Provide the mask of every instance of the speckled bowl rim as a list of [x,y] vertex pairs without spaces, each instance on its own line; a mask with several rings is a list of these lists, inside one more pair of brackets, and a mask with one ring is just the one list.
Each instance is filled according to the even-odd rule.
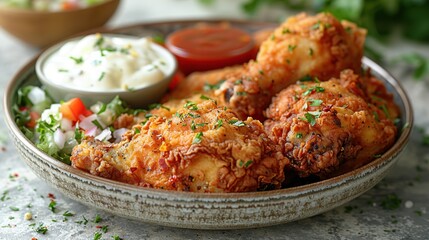
[[[398,132],[400,133],[394,145],[380,157],[365,165],[359,168],[336,177],[313,183],[300,186],[277,190],[256,192],[236,193],[203,193],[181,192],[157,189],[143,188],[99,177],[73,168],[49,156],[40,150],[26,138],[14,122],[12,107],[14,95],[18,87],[24,82],[25,76],[31,73],[37,58],[37,56],[26,65],[16,74],[8,85],[5,90],[3,105],[5,113],[5,119],[8,127],[11,133],[20,143],[24,145],[47,164],[60,171],[66,173],[71,177],[87,184],[91,184],[103,188],[108,191],[114,191],[118,189],[130,195],[138,194],[140,196],[150,197],[151,200],[170,201],[173,197],[175,202],[179,203],[200,202],[216,204],[226,204],[238,202],[264,203],[269,200],[284,200],[320,194],[328,190],[335,190],[373,173],[379,169],[385,168],[388,165],[392,165],[396,161],[399,154],[406,146],[410,135],[413,124],[413,112],[411,104],[407,95],[401,84],[393,76],[380,66],[368,58],[364,57],[362,61],[364,67],[369,67],[374,75],[380,77],[390,84],[395,90],[400,99],[404,108],[401,116],[404,127]],[[224,227],[217,228],[212,226],[197,226],[184,224],[183,227],[189,228],[212,229],[227,229],[265,226],[282,223],[273,221],[272,223],[257,223],[244,226],[233,226],[229,227],[221,224],[220,225]],[[145,221],[170,226],[182,227],[175,224],[170,224],[162,222],[145,219]],[[322,212],[332,209],[328,207]],[[81,202],[85,204],[89,203]]]

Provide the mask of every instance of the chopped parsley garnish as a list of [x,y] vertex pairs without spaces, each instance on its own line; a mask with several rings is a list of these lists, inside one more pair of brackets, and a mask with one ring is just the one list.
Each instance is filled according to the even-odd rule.
[[229,123],[230,124],[234,126],[241,127],[246,125],[244,122],[239,120],[233,119],[234,120],[230,120]]
[[187,115],[193,118],[200,118],[201,116],[197,114],[189,113]]
[[112,235],[113,240],[121,240],[123,239],[118,236],[119,235],[114,235],[113,237]]
[[241,167],[248,168],[253,162],[253,160],[249,160],[245,162],[241,160],[238,161],[238,166]]
[[83,220],[79,221],[77,221],[74,223],[82,224],[86,225],[88,222],[88,220],[84,217],[86,216],[82,216]]
[[387,105],[382,104],[384,105],[379,106],[379,108],[383,111],[384,115],[388,118],[390,118],[390,114],[386,106]]
[[345,206],[345,213],[349,213],[353,211],[352,210],[359,208],[356,206]]
[[381,203],[381,206],[384,208],[382,209],[393,210],[398,209],[401,205],[402,201],[397,195],[393,193],[394,194],[388,194],[385,198]]
[[303,136],[303,134],[301,133],[297,133],[296,136],[296,138],[301,139]]
[[46,234],[46,233],[48,230],[46,226],[42,226],[44,225],[41,223],[40,224],[36,229],[36,231],[37,233]]
[[98,214],[95,216],[94,223],[98,223],[102,221],[102,219]]
[[184,104],[184,108],[186,108],[190,110],[198,110],[198,108],[197,104],[191,101],[187,101],[185,105]]
[[314,126],[317,122],[317,118],[319,118],[321,114],[321,112],[317,111],[313,112],[308,112],[304,114],[305,118],[302,120],[305,120],[310,123],[311,126]]
[[158,103],[155,103],[148,106],[149,110],[158,109],[162,108],[168,110],[166,111],[170,111],[170,108],[167,107],[162,104]]
[[129,49],[125,48],[121,48],[120,50],[119,48],[119,52],[123,54],[129,54]]
[[190,128],[191,126],[191,130],[196,130],[196,126],[194,121],[192,121],[191,124]]
[[107,233],[108,231],[108,225],[103,225],[105,226],[102,226],[101,230],[103,233]]
[[319,20],[318,22],[311,26],[311,30],[315,30],[319,29],[321,23]]
[[11,209],[9,210],[15,211],[19,211],[20,209],[16,207],[12,206],[8,207]]
[[100,240],[102,236],[102,233],[100,232],[95,232],[94,237],[93,239],[96,240]]
[[308,102],[310,102],[310,106],[320,106],[323,102],[322,100],[318,99],[309,99]]
[[218,119],[216,123],[215,124],[215,129],[217,129],[223,126],[223,120],[222,119]]
[[313,56],[314,52],[312,48],[309,48],[309,55],[312,56]]
[[375,120],[378,122],[380,121],[378,113],[375,111],[373,112]]
[[78,124],[76,124],[75,133],[74,132],[75,136],[75,140],[79,143],[81,143],[82,139],[83,139],[84,135],[83,131],[80,130],[78,126]]
[[8,190],[6,190],[2,193],[2,197],[0,199],[1,201],[5,201],[7,198]]
[[74,216],[74,213],[70,212],[68,210],[64,212],[63,215],[63,216],[68,217]]
[[97,40],[95,44],[93,45],[99,48],[101,48],[101,47],[104,42],[104,37],[101,35],[99,35]]
[[77,58],[77,57],[70,56],[70,60],[71,58],[76,64],[80,64],[83,63],[83,58],[81,57]]
[[282,31],[282,34],[291,33],[291,32],[288,28],[284,28]]
[[100,108],[98,112],[97,111],[97,115],[99,115],[106,111],[107,107],[108,106],[104,103],[102,103]]
[[429,135],[423,135],[422,140],[422,144],[425,146],[429,146]]
[[205,100],[213,100],[211,98],[204,95],[202,95],[201,94],[200,99]]
[[225,81],[226,80],[221,80],[215,84],[213,84],[205,83],[204,88],[205,91],[216,90],[218,90],[220,87]]
[[316,87],[311,87],[306,90],[306,91],[301,95],[306,96],[310,94],[314,91],[320,93],[320,92],[324,92],[325,90],[324,88],[319,86],[314,86]]
[[165,42],[165,40],[163,36],[159,35],[156,35],[152,37],[152,40],[157,43],[162,44],[166,43]]
[[193,120],[191,123],[191,129],[193,130],[197,130],[195,129],[199,127],[203,127],[208,124],[206,123],[200,123],[196,124]]
[[239,96],[245,96],[248,94],[245,92],[236,92],[236,95]]
[[300,79],[299,80],[300,82],[304,82],[313,81],[313,77],[310,76],[310,75],[306,75]]
[[91,122],[99,129],[103,129],[102,124],[101,126],[100,122],[96,119]]
[[196,144],[201,143],[203,135],[203,134],[202,132],[198,132],[198,134],[197,132],[193,140],[192,144]]
[[98,79],[98,81],[101,81],[105,76],[105,72],[103,71],[100,75]]
[[294,45],[288,45],[288,50],[289,52],[293,52],[293,50],[298,46]]
[[49,209],[54,213],[55,213],[56,209],[57,202],[53,200],[52,199],[48,206]]

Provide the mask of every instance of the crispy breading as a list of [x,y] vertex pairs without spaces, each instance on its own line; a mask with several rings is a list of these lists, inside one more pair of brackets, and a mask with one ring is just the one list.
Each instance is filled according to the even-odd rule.
[[227,77],[234,76],[237,74],[241,75],[243,67],[242,65],[234,65],[236,66],[225,67],[225,68],[207,71],[201,72],[196,72],[192,73],[179,83],[173,91],[165,96],[162,101],[167,102],[168,100],[181,99],[186,98],[199,93],[212,92],[213,86],[226,80]]
[[377,154],[381,154],[391,146],[395,140],[397,130],[393,120],[398,117],[398,108],[393,103],[391,95],[387,94],[386,90],[382,83],[372,77],[360,77],[349,70],[344,70],[339,79],[335,78],[324,82],[303,82],[293,85],[282,91],[274,98],[272,103],[266,112],[267,118],[264,125],[269,136],[277,143],[281,145],[283,154],[290,159],[292,168],[302,177],[313,175],[327,177],[338,173],[337,171],[345,172],[361,166],[374,159]]
[[241,76],[234,75],[228,78],[217,93],[224,102],[242,117],[251,116],[258,119],[263,119],[263,111],[269,104],[273,96],[286,87],[306,76],[316,77],[322,81],[338,76],[343,69],[351,69],[356,72],[360,71],[363,52],[363,47],[366,31],[349,22],[340,22],[329,13],[321,13],[314,16],[309,16],[303,13],[290,18],[275,30],[271,36],[262,45],[255,61],[251,61],[243,68]]
[[102,177],[141,186],[173,190],[200,192],[235,192],[254,191],[269,188],[280,188],[284,177],[283,168],[289,162],[281,153],[279,148],[268,137],[265,133],[262,123],[249,117],[246,121],[239,121],[233,112],[217,106],[213,100],[206,100],[199,104],[188,102],[171,117],[152,117],[144,124],[135,125],[122,139],[119,143],[105,143],[89,138],[73,149],[71,160],[72,166]]

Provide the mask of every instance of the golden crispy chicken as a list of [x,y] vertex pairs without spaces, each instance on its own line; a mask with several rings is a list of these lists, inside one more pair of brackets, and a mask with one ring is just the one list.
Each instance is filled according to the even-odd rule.
[[223,101],[241,116],[252,116],[258,119],[263,119],[263,111],[269,104],[273,96],[278,92],[306,76],[316,77],[322,81],[338,76],[343,69],[351,69],[357,72],[361,69],[361,60],[363,53],[363,46],[366,32],[352,23],[344,22],[340,23],[335,17],[327,13],[322,13],[314,16],[309,16],[302,14],[290,18],[274,31],[273,35],[263,43],[255,62],[251,62],[243,69],[243,74],[240,78],[234,77],[228,79],[217,93]]
[[244,121],[238,120],[233,112],[217,106],[213,100],[208,99],[198,104],[189,101],[171,117],[151,117],[146,123],[135,125],[122,139],[119,143],[105,143],[89,138],[74,148],[71,159],[73,167],[81,169],[95,175],[136,185],[163,189],[198,192],[235,192],[254,191],[267,188],[279,188],[284,178],[283,170],[288,161],[281,153],[279,148],[265,134],[263,126],[259,121],[249,118]]
[[210,92],[215,89],[219,88],[221,83],[226,80],[227,76],[233,76],[237,74],[241,74],[243,67],[242,65],[237,65],[235,66],[227,67],[220,69],[213,70],[202,72],[193,72],[177,85],[175,89],[171,93],[167,95],[163,98],[163,102],[173,99],[183,99],[202,92]]
[[295,84],[282,91],[274,98],[272,103],[266,112],[268,120],[264,124],[267,132],[274,141],[281,145],[282,151],[291,161],[291,166],[302,178],[313,174],[322,177],[330,176],[341,167],[342,172],[356,168],[374,159],[376,155],[382,153],[394,143],[397,131],[393,120],[399,116],[399,110],[381,82],[372,77],[359,77],[350,70],[344,70],[339,79],[335,78],[325,82],[318,82],[312,81]]

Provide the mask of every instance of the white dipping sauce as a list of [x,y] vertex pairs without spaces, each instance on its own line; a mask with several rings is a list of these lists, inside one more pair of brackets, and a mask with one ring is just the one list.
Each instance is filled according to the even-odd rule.
[[169,67],[151,46],[153,43],[147,38],[136,39],[132,38],[125,38],[106,36],[99,34],[95,34],[84,37],[80,40],[73,41],[67,43],[49,57],[44,64],[43,69],[44,74],[48,80],[74,89],[97,90],[131,90],[153,84],[162,80],[165,76]]

